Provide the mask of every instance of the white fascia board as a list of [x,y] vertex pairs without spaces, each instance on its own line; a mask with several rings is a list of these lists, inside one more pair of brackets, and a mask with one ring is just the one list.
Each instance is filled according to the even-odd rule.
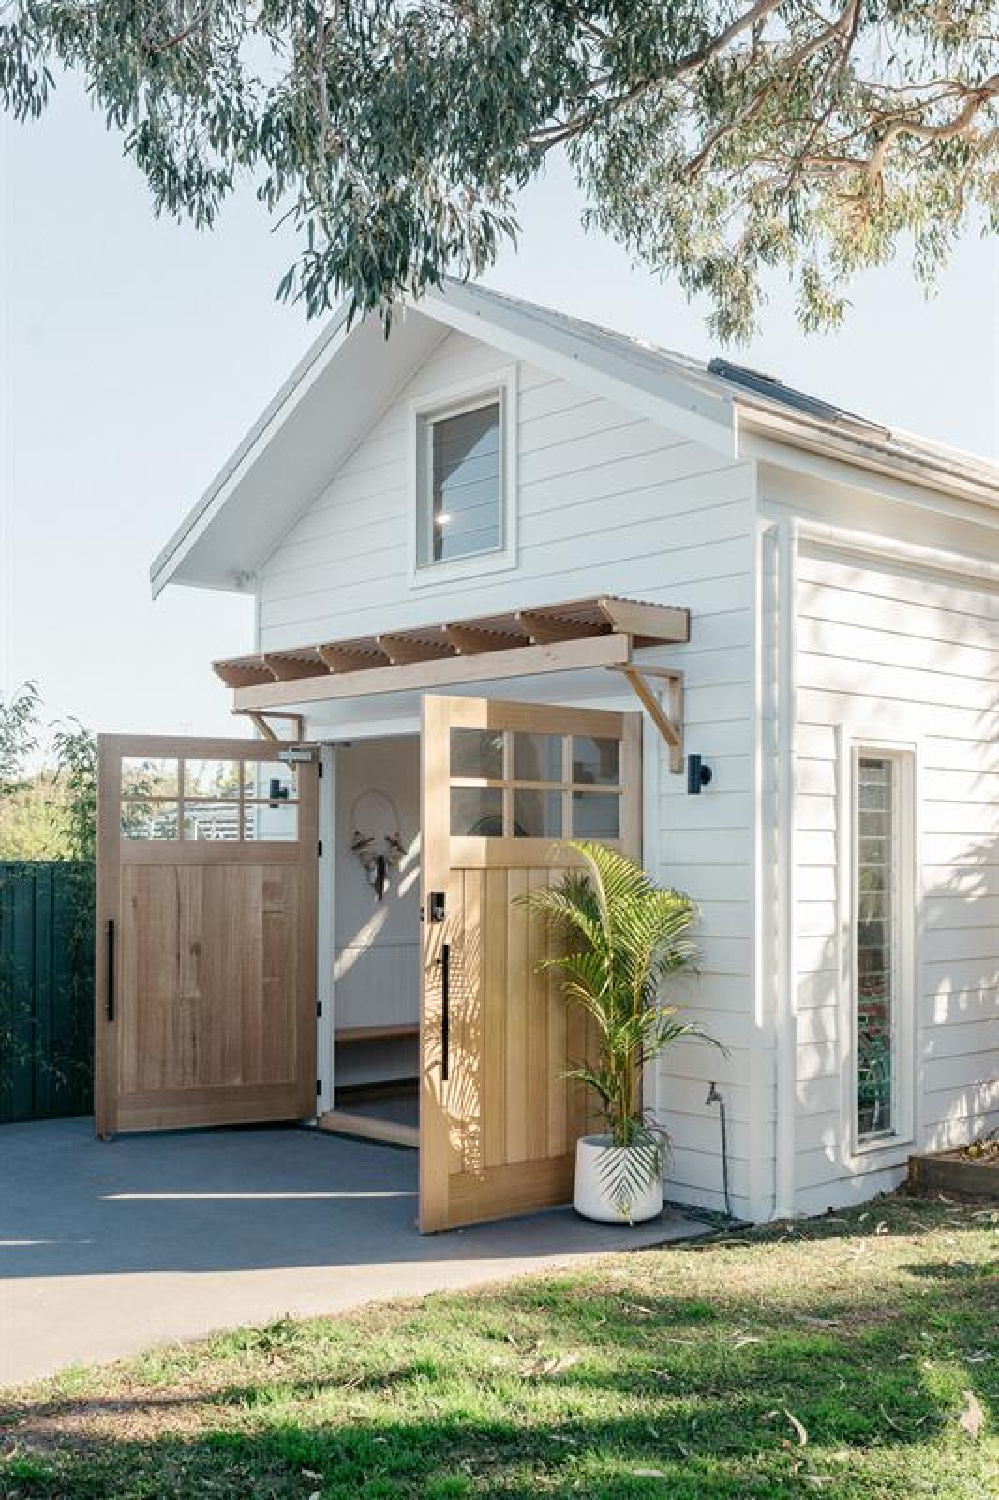
[[344,301],[328,325],[314,342],[244,437],[154,560],[149,570],[154,600],[171,579],[200,536],[224,507],[239,481],[266,445],[275,430],[335,357],[346,337],[349,304]]
[[733,398],[697,390],[694,384],[664,368],[660,371],[646,371],[613,348],[598,349],[590,342],[583,349],[571,331],[556,329],[517,306],[479,300],[474,287],[451,283],[444,291],[428,293],[416,305],[419,310],[518,359],[526,360],[687,438],[731,458],[737,457]]

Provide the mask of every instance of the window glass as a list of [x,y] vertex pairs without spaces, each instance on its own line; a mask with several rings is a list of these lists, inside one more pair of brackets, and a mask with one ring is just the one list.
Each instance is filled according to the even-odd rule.
[[153,797],[176,798],[179,790],[179,761],[175,758],[123,757],[121,763],[121,791],[123,797]]
[[574,736],[573,741],[572,764],[572,778],[574,783],[585,785],[617,785],[619,781],[619,741],[615,739],[595,738],[587,736]]
[[298,799],[298,784],[297,767],[280,761],[257,761],[247,760],[243,770],[245,793],[247,798],[271,801],[283,801]]
[[451,834],[455,836],[498,837],[503,834],[503,794],[500,788],[470,787],[451,787]]
[[135,800],[121,802],[121,831],[123,839],[144,841],[176,840],[179,836],[179,809],[177,803]]
[[540,781],[545,782],[562,781],[562,736],[518,731],[513,735],[514,749],[514,779],[521,781]]
[[298,839],[298,806],[294,803],[279,802],[274,804],[247,802],[244,807],[243,820],[243,836],[246,841],[288,842]]
[[440,562],[499,549],[502,543],[500,425],[500,404],[494,401],[473,410],[427,421],[428,444],[429,528],[421,538],[420,564]]
[[455,727],[450,730],[451,777],[480,777],[492,780],[503,779],[503,732],[463,727]]
[[238,801],[219,801],[186,803],[184,813],[184,839],[200,841],[238,841],[240,811]]
[[897,792],[898,766],[891,758],[859,757],[857,769],[856,804],[857,811],[856,918],[857,1130],[861,1138],[893,1130],[893,1038],[896,973],[897,921],[894,909],[898,867]]
[[239,760],[221,760],[201,761],[187,760],[184,766],[184,787],[185,797],[202,797],[217,800],[239,799],[241,768]]
[[616,794],[600,793],[574,792],[572,800],[573,810],[573,836],[577,838],[619,838],[620,799]]
[[514,826],[513,832],[516,837],[532,837],[559,838],[562,833],[562,793],[558,791],[544,791],[536,789],[518,789],[514,790],[513,815]]

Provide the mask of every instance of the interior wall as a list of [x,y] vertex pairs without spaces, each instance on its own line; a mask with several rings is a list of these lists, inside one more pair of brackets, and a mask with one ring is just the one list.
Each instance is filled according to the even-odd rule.
[[[335,758],[334,975],[335,1087],[417,1076],[418,1042],[417,1036],[362,1042],[341,1035],[352,1028],[414,1026],[419,1025],[419,908],[420,886],[419,849],[420,798],[418,737],[369,739],[337,746]],[[371,840],[371,854],[386,853],[386,840],[397,834],[405,851],[397,865],[390,865],[384,895],[380,901],[352,844],[357,833]]]

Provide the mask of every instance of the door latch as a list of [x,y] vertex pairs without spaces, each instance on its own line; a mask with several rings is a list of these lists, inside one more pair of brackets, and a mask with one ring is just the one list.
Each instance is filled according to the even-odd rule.
[[444,891],[431,891],[428,895],[427,909],[425,915],[425,920],[434,923],[440,923],[445,920],[446,912],[446,899]]

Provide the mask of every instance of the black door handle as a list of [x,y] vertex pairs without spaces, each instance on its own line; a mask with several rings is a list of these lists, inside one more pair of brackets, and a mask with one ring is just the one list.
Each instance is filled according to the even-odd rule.
[[450,945],[446,942],[441,945],[441,984],[442,1002],[441,1025],[441,1080],[447,1082],[449,1074],[449,991],[450,969]]
[[115,976],[115,924],[113,919],[108,919],[106,926],[106,938],[107,942],[106,959],[106,1017],[108,1022],[112,1022],[114,1018]]

